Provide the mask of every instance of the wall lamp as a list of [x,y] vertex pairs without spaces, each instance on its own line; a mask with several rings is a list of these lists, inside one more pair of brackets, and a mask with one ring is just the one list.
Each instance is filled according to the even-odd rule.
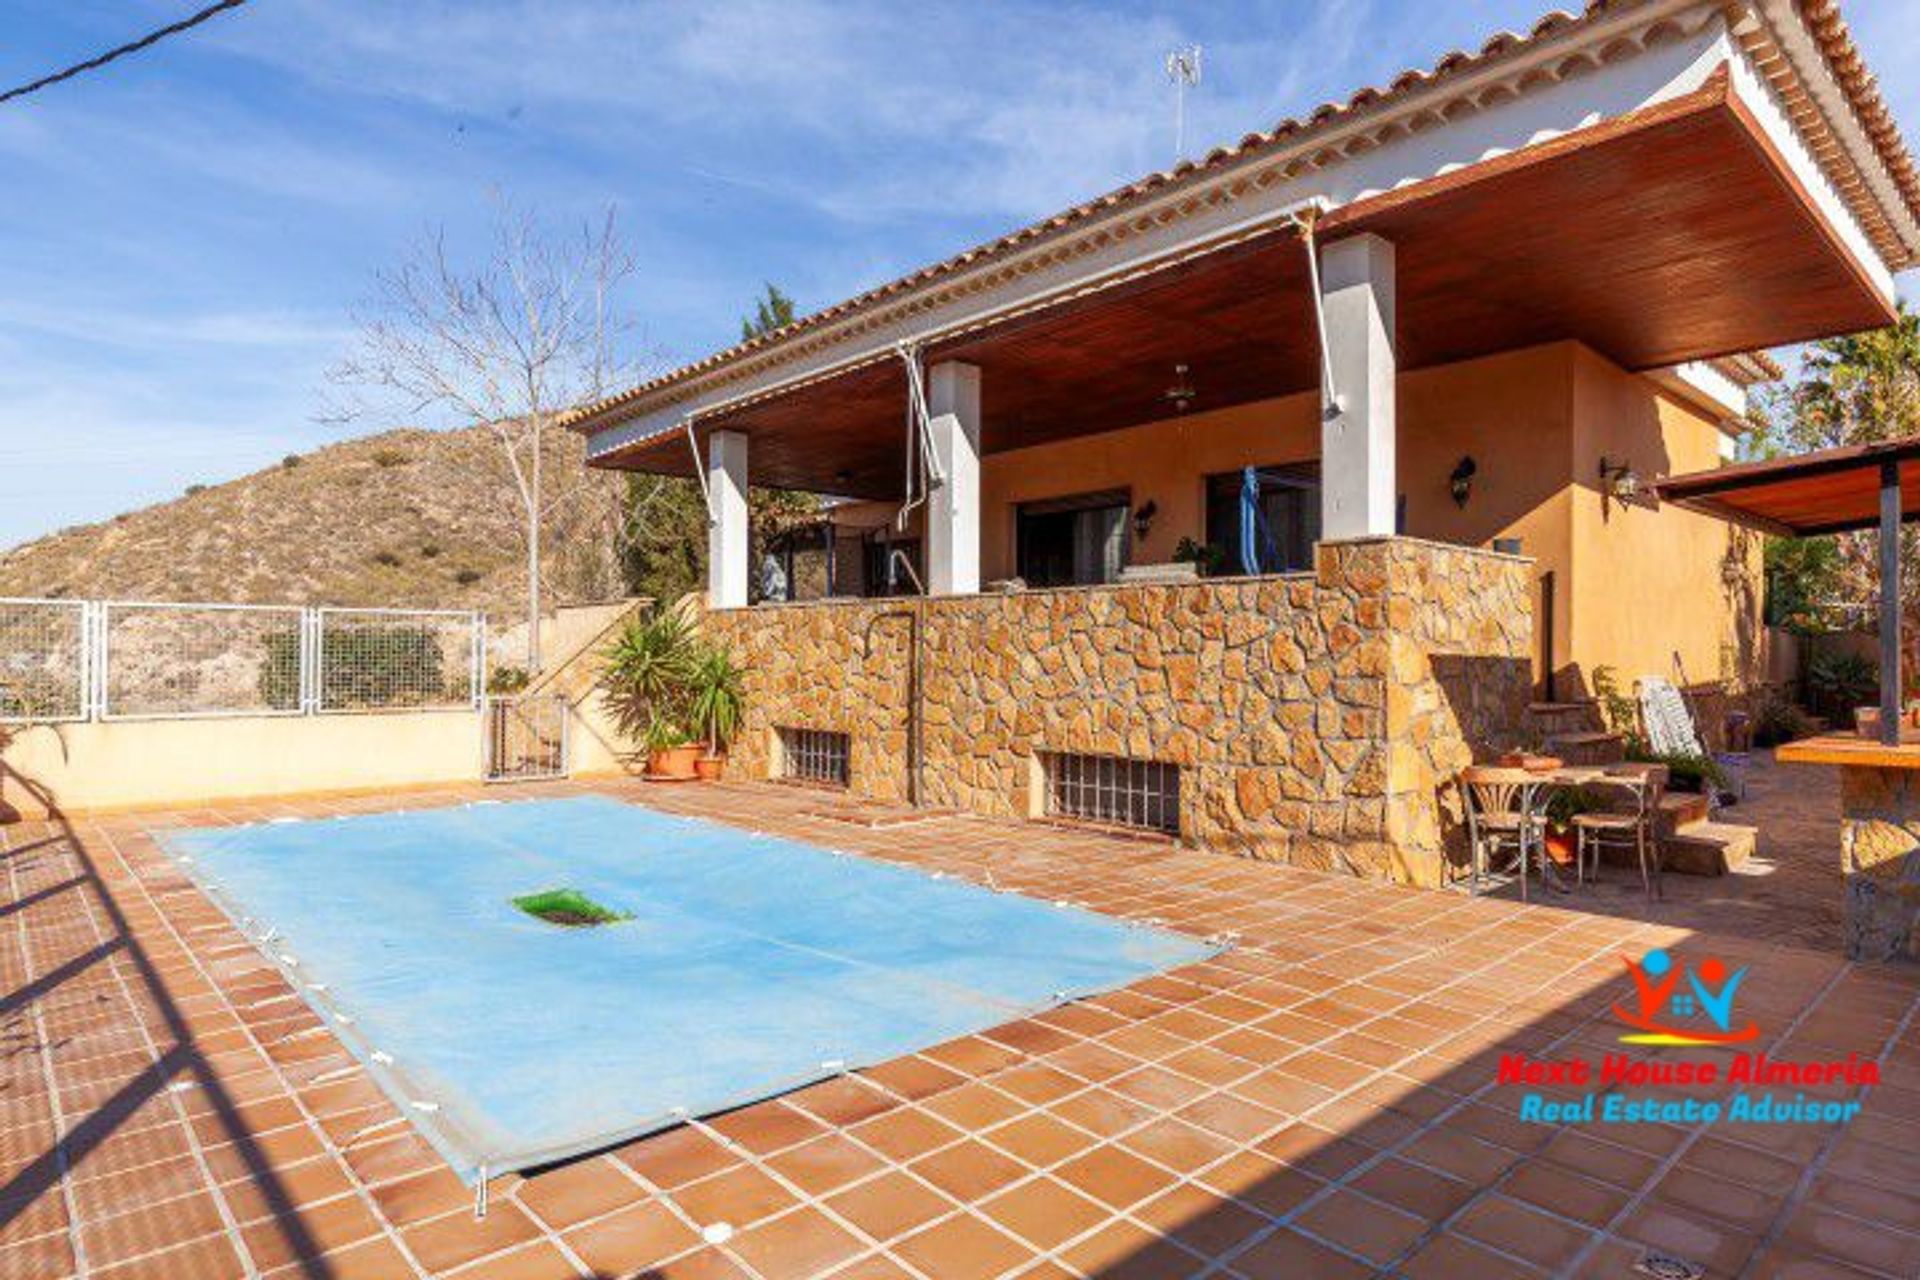
[[1143,541],[1147,538],[1153,521],[1157,514],[1157,503],[1150,499],[1133,513],[1133,527],[1136,540]]
[[1449,488],[1451,495],[1457,506],[1464,508],[1470,498],[1473,480],[1477,472],[1477,464],[1471,455],[1461,457],[1449,476]]
[[1632,502],[1640,493],[1641,481],[1629,462],[1624,459],[1616,462],[1603,455],[1599,463],[1599,475],[1603,495],[1623,504]]

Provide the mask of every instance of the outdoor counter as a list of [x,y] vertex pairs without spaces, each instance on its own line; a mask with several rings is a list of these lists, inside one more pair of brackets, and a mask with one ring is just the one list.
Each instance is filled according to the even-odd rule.
[[1839,765],[1841,781],[1840,854],[1846,881],[1845,940],[1851,960],[1920,960],[1920,731],[1906,730],[1896,745],[1848,733],[1829,734],[1778,747],[1775,758],[1782,763]]

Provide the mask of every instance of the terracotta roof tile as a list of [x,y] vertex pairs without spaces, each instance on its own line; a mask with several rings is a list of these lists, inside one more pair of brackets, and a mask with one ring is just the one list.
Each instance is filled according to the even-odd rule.
[[1842,87],[1885,166],[1894,179],[1910,209],[1920,216],[1920,174],[1897,124],[1880,91],[1878,81],[1867,66],[1842,15],[1838,0],[1798,0],[1799,8],[1837,81]]
[[[1168,187],[1256,155],[1358,113],[1382,107],[1441,80],[1456,77],[1526,51],[1537,42],[1618,13],[1645,7],[1653,0],[1591,0],[1579,14],[1553,10],[1534,24],[1527,35],[1497,32],[1474,53],[1455,49],[1439,58],[1430,70],[1408,69],[1392,79],[1385,88],[1361,88],[1343,102],[1323,102],[1304,118],[1286,118],[1267,130],[1250,132],[1233,145],[1213,148],[1202,160],[1180,163],[879,286],[594,403],[581,406],[563,417],[562,424],[588,430],[605,424],[599,419],[648,395],[766,349],[977,264],[1021,249],[1120,206],[1138,202]],[[1823,51],[1916,216],[1920,216],[1920,183],[1916,183],[1913,162],[1833,0],[1797,0]]]

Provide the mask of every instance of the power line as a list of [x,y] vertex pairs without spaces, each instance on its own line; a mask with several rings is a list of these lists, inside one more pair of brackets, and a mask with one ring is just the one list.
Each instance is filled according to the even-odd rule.
[[0,94],[0,104],[21,97],[92,70],[97,69],[119,58],[144,49],[170,36],[183,32],[204,22],[224,11],[239,7],[247,0],[220,0],[186,18],[156,30],[134,41],[117,47],[95,57]]

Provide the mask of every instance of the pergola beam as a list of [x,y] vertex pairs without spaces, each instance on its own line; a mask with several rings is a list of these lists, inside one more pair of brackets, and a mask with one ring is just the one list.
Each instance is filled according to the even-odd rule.
[[1900,537],[1903,523],[1919,511],[1902,482],[1902,472],[1920,463],[1920,435],[1862,446],[1845,446],[1798,456],[1735,465],[1659,480],[1651,489],[1660,500],[1721,519],[1790,538],[1877,529],[1881,539],[1878,559],[1880,680],[1878,739],[1889,746],[1900,742],[1902,693]]

